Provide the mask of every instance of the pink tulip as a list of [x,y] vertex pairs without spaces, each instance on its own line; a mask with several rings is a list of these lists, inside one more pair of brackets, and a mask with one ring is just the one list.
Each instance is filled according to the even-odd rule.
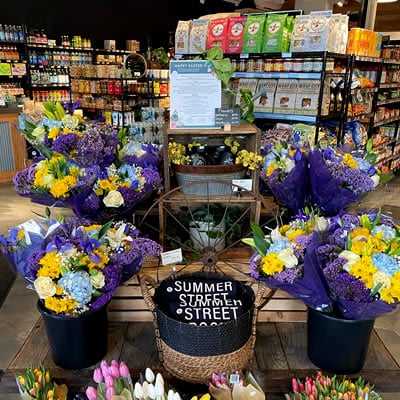
[[89,386],[86,390],[86,395],[88,399],[89,400],[97,400],[97,392],[95,388],[91,386]]
[[107,375],[105,378],[105,383],[107,388],[109,387],[113,387],[114,385],[114,381],[112,376],[111,375]]
[[119,367],[119,362],[115,360],[112,360],[111,362],[111,366],[114,366]]
[[104,360],[103,360],[100,365],[100,368],[104,378],[108,375],[110,375],[109,370],[109,368],[107,362]]
[[128,366],[123,362],[121,362],[119,368],[119,372],[121,376],[121,377],[128,378],[130,377],[130,372]]
[[96,383],[101,383],[103,380],[103,375],[100,368],[97,368],[94,370],[93,379]]
[[106,399],[108,400],[112,400],[112,397],[115,395],[115,391],[113,387],[108,387],[106,390]]
[[119,367],[114,364],[112,366],[111,364],[110,370],[111,376],[115,378],[119,378],[120,376]]

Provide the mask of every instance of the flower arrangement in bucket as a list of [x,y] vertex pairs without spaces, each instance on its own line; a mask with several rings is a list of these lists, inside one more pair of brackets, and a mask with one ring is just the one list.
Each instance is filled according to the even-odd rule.
[[[120,222],[112,222],[102,225],[94,225],[71,218],[63,223],[52,221],[42,226],[33,220],[11,229],[9,235],[1,238],[1,250],[10,260],[15,262],[15,269],[32,285],[39,297],[38,307],[44,319],[55,363],[68,368],[86,367],[94,363],[103,356],[107,345],[107,322],[106,307],[118,286],[139,271],[145,256],[158,255],[160,251],[159,245],[149,239],[141,238],[138,231],[133,225]],[[64,352],[67,344],[71,352]],[[69,333],[72,337],[67,339]]]
[[88,400],[148,400],[152,399],[163,400],[181,400],[179,393],[171,389],[168,389],[163,377],[160,373],[155,374],[150,368],[146,368],[144,376],[141,376],[139,381],[134,384],[128,367],[123,361],[119,362],[113,359],[109,365],[104,359],[100,364],[100,367],[95,369],[93,375],[93,379],[98,387],[90,386],[86,389],[86,395]]

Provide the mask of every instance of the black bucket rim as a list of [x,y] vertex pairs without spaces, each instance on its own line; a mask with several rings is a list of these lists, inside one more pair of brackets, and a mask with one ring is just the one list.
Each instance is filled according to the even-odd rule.
[[87,318],[96,313],[107,307],[109,305],[109,301],[106,304],[99,308],[95,310],[88,310],[81,314],[73,315],[57,314],[45,308],[43,300],[39,299],[37,302],[37,307],[39,311],[42,315],[44,314],[49,317],[56,319],[69,320],[73,320]]
[[375,322],[375,319],[362,319],[352,320],[336,317],[333,316],[322,311],[317,310],[310,307],[308,307],[308,313],[312,312],[332,321],[339,322],[347,324],[368,323]]
[[[176,323],[180,325],[188,326],[192,326],[198,328],[209,329],[211,328],[222,327],[240,319],[248,314],[252,314],[256,308],[254,303],[256,298],[254,291],[251,287],[236,279],[229,276],[211,272],[206,272],[198,271],[196,272],[180,274],[180,275],[176,277],[170,276],[161,281],[173,280],[179,278],[186,277],[190,277],[203,274],[206,275],[214,274],[220,278],[223,278],[227,280],[232,280],[236,282],[246,288],[252,296],[252,304],[250,308],[246,311],[239,315],[237,319],[233,319],[225,322],[222,322],[216,325],[195,325],[188,323],[180,321],[169,316],[162,310],[156,302],[154,302],[156,312],[160,312],[165,318]],[[153,299],[156,298],[154,294]]]

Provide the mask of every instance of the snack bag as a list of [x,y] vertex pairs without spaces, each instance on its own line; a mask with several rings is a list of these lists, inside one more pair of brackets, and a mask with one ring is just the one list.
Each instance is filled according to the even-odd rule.
[[243,45],[243,49],[242,52],[246,54],[251,53],[260,53],[262,50],[263,41],[264,33],[264,27],[266,18],[266,14],[254,14],[248,16],[246,21]]
[[263,52],[281,52],[285,50],[287,41],[287,25],[286,27],[287,14],[270,14],[267,18],[265,25],[265,37],[263,45]]
[[217,18],[219,19],[214,19],[210,21],[208,28],[207,49],[214,47],[220,47],[225,53],[226,49],[227,36],[228,24],[228,18]]
[[233,17],[229,18],[228,27],[228,36],[227,40],[226,53],[235,54],[241,54],[243,46],[244,27],[246,20],[246,16],[240,16],[238,17]]
[[311,20],[309,15],[300,15],[296,16],[291,37],[291,41],[290,52],[302,52],[307,51],[307,47],[306,40],[310,27],[310,22]]
[[198,54],[203,53],[206,49],[208,29],[209,20],[205,19],[198,19],[192,21],[192,27],[190,32],[189,49],[189,54]]
[[191,24],[191,21],[178,21],[177,30],[176,28],[175,37],[175,53],[178,54],[187,54],[189,51],[189,40]]

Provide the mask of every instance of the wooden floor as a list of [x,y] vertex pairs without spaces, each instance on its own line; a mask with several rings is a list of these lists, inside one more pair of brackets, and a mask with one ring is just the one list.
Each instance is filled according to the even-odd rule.
[[[313,373],[317,368],[308,360],[306,352],[306,323],[260,323],[258,326],[255,356],[252,362],[251,369],[266,392],[275,395],[284,393],[289,389],[290,377],[295,376],[305,376]],[[1,372],[0,391],[0,399],[6,398],[17,391],[14,378],[15,373],[28,366],[41,364],[52,369],[55,378],[68,384],[74,390],[84,389],[91,379],[91,369],[76,371],[66,371],[55,366],[51,358],[42,320],[38,320],[24,344],[9,365],[7,370]],[[153,323],[139,322],[133,323],[111,323],[109,329],[109,351],[105,359],[120,359],[126,361],[134,375],[148,367],[158,370],[162,369],[159,361],[155,344]],[[382,329],[376,329],[373,333],[366,363],[361,375],[375,385],[377,390],[381,392],[400,393],[400,337],[394,332]],[[184,393],[197,392],[202,390],[172,379],[173,386],[181,389]]]

